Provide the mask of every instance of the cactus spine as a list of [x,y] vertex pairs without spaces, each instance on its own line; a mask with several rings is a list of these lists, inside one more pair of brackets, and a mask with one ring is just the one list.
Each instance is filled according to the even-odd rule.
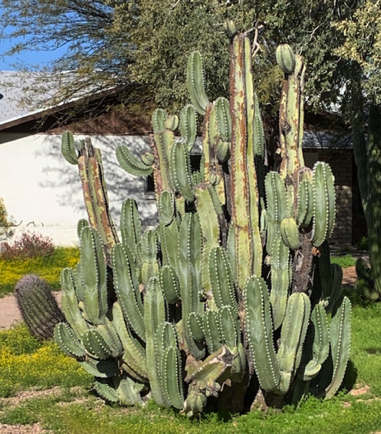
[[[129,199],[123,204],[121,216],[122,243],[111,247],[112,282],[117,301],[109,300],[102,247],[94,229],[85,226],[81,231],[81,261],[76,271],[65,270],[62,276],[65,312],[68,323],[56,326],[56,338],[63,351],[78,359],[84,368],[96,377],[96,390],[108,400],[128,404],[139,402],[139,397],[151,396],[159,405],[176,407],[191,417],[201,413],[210,397],[215,397],[224,409],[236,412],[242,410],[244,396],[254,375],[259,378],[260,390],[267,402],[296,403],[306,392],[332,397],[342,380],[349,356],[350,338],[350,303],[339,295],[342,274],[337,267],[330,264],[327,240],[332,231],[335,216],[333,176],[327,164],[317,163],[313,172],[304,167],[301,148],[303,115],[303,60],[288,49],[279,57],[285,74],[280,121],[282,163],[280,174],[264,166],[265,150],[263,127],[252,82],[250,43],[246,35],[238,34],[231,40],[231,98],[209,102],[205,92],[201,53],[193,53],[188,60],[187,82],[192,103],[182,110],[179,120],[158,108],[151,117],[155,136],[152,151],[153,159],[144,157],[143,163],[133,160],[128,152],[118,151],[127,157],[121,163],[135,170],[139,176],[152,161],[159,217],[159,226],[142,234],[135,202]],[[192,174],[189,162],[191,149],[195,139],[196,111],[204,117],[202,141],[203,151],[200,172]],[[174,131],[178,122],[182,138],[176,141]],[[332,311],[332,322],[328,329],[328,316]],[[240,398],[228,400],[227,395]],[[328,365],[334,366],[329,374]]]

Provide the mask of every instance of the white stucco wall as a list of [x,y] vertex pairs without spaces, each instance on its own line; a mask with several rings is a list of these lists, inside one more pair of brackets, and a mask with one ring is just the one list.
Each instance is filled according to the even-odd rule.
[[[60,150],[61,135],[40,135],[0,134],[0,196],[4,201],[8,213],[17,223],[22,221],[15,234],[28,230],[52,237],[56,245],[72,245],[77,243],[76,227],[78,219],[87,217],[83,201],[82,191],[77,166],[70,165],[62,156]],[[145,195],[145,179],[129,175],[120,167],[116,159],[115,150],[117,145],[126,144],[139,155],[149,149],[148,138],[136,136],[91,136],[92,144],[101,150],[102,154],[111,212],[115,223],[119,227],[119,216],[122,203],[126,198],[131,197],[137,199],[142,224],[149,226],[156,220],[156,202]],[[85,137],[77,135],[76,141]]]

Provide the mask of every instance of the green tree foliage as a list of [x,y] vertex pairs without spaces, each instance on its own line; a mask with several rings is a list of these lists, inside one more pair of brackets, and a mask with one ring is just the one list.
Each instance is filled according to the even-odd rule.
[[127,32],[121,28],[118,18],[118,10],[127,2],[119,0],[9,0],[1,0],[0,5],[2,12],[1,39],[10,39],[13,44],[9,50],[2,54],[12,56],[25,51],[52,51],[64,47],[67,51],[49,65],[33,64],[15,64],[16,68],[40,73],[33,87],[24,86],[26,97],[24,103],[35,107],[45,103],[57,104],[78,95],[85,96],[114,87],[124,86],[132,48]]
[[[67,53],[51,64],[47,69],[52,72],[75,71],[58,86],[61,90],[55,97],[56,103],[75,95],[107,89],[117,86],[123,87],[128,83],[139,83],[139,100],[152,100],[158,105],[175,111],[184,104],[187,95],[184,74],[186,59],[190,52],[196,49],[203,53],[205,69],[209,84],[207,91],[210,98],[228,94],[227,71],[228,67],[227,44],[223,24],[227,18],[234,20],[239,31],[248,31],[254,43],[253,49],[255,53],[254,78],[262,104],[267,108],[267,112],[275,113],[280,76],[275,64],[274,47],[280,43],[288,43],[307,60],[308,78],[305,88],[309,104],[316,108],[328,106],[341,98],[338,91],[346,80],[348,69],[348,60],[339,58],[334,49],[344,44],[345,38],[338,27],[332,27],[331,23],[350,19],[360,1],[344,2],[309,1],[261,0],[256,2],[211,0],[207,2],[200,0],[98,0],[90,2],[86,0],[0,0],[2,11],[2,38],[23,36],[22,43],[19,38],[9,53],[15,53],[27,50],[50,50],[63,46],[67,47]],[[36,92],[41,95],[41,89],[47,88],[46,77]],[[135,97],[128,93],[121,97],[126,99]],[[41,69],[37,64],[34,69]]]
[[367,100],[371,100],[377,104],[381,103],[381,96],[380,92],[381,80],[381,73],[380,69],[381,63],[381,5],[379,1],[372,1],[368,0],[362,2],[349,18],[334,24],[334,27],[341,32],[344,37],[343,43],[335,50],[335,54],[341,58],[347,60],[359,68],[358,74],[361,75],[361,83]]

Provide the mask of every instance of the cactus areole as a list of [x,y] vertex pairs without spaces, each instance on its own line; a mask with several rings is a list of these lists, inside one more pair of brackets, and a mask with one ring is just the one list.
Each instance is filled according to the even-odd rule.
[[[340,296],[341,270],[331,266],[328,242],[335,220],[335,198],[333,174],[327,164],[319,161],[312,170],[304,167],[302,151],[304,66],[302,58],[293,55],[290,47],[279,57],[285,74],[281,105],[280,124],[282,165],[279,174],[266,166],[264,133],[257,98],[253,88],[250,42],[246,35],[238,34],[231,40],[230,101],[223,98],[210,102],[205,92],[202,56],[197,51],[189,57],[187,79],[191,101],[176,118],[159,109],[153,113],[152,153],[140,157],[123,145],[117,151],[119,162],[126,171],[138,177],[153,173],[156,185],[159,226],[142,234],[136,202],[130,198],[123,204],[120,222],[121,242],[117,239],[109,212],[106,192],[91,185],[105,186],[99,150],[90,152],[96,176],[85,160],[82,164],[70,133],[64,134],[63,153],[71,164],[78,164],[84,188],[90,223],[79,222],[81,261],[75,270],[65,269],[62,273],[63,308],[67,322],[56,326],[55,338],[62,350],[78,360],[95,378],[95,390],[107,400],[127,405],[142,404],[151,398],[160,405],[179,409],[190,417],[199,414],[211,403],[221,409],[239,413],[256,396],[268,405],[297,404],[308,392],[320,397],[329,397],[335,394],[342,382],[349,356],[351,307],[348,299]],[[199,172],[191,172],[190,153],[195,137],[197,118],[200,114],[203,118],[203,153]],[[175,138],[174,130],[179,126],[181,137]]]

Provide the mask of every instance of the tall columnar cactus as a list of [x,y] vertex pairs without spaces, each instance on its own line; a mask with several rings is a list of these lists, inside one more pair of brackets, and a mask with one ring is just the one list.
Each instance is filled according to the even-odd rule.
[[[152,116],[154,135],[151,154],[142,156],[141,161],[125,147],[118,148],[117,155],[122,166],[132,175],[154,174],[159,220],[159,226],[142,234],[136,204],[129,198],[122,207],[120,228],[123,242],[111,246],[110,261],[103,255],[101,239],[94,219],[89,218],[91,227],[82,223],[80,232],[81,258],[77,269],[62,271],[63,307],[67,321],[58,325],[55,331],[56,339],[63,351],[77,359],[85,369],[96,377],[95,389],[107,400],[124,404],[141,403],[152,397],[158,404],[179,409],[191,416],[201,413],[212,396],[224,410],[239,411],[243,409],[244,397],[262,393],[266,402],[296,403],[307,393],[329,397],[337,391],[346,369],[350,344],[350,302],[340,296],[341,269],[330,264],[327,238],[332,232],[335,216],[334,180],[328,164],[318,162],[312,170],[304,167],[302,151],[303,87],[304,68],[302,59],[294,55],[290,47],[284,46],[277,57],[285,74],[280,121],[282,166],[280,174],[265,167],[265,143],[258,103],[253,87],[250,45],[247,36],[239,34],[231,41],[231,101],[221,98],[212,103],[206,96],[201,54],[197,52],[189,57],[187,81],[192,104],[182,109],[179,120],[159,108]],[[204,117],[202,140],[203,150],[200,172],[192,174],[189,162],[196,131],[196,112]],[[64,148],[69,162],[77,162],[69,143]],[[112,276],[106,274],[104,262],[112,264]],[[259,381],[259,390],[250,390],[256,382],[251,380],[255,375]],[[174,132],[179,123],[182,138],[176,139]],[[109,297],[110,283],[114,289],[116,301]]]
[[381,169],[381,128],[380,123],[381,119],[380,108],[375,105],[371,105],[369,115],[367,142],[358,120],[354,120],[353,131],[353,141],[355,158],[358,169],[360,188],[368,230],[369,256],[370,268],[361,258],[356,265],[356,269],[358,277],[356,286],[360,293],[371,300],[379,300],[381,297],[381,258],[380,254],[381,232],[380,228],[381,208],[381,186],[379,178],[379,174]]
[[75,143],[74,138],[71,132],[67,131],[62,135],[61,150],[63,155],[70,164],[78,165],[79,172],[81,180],[85,204],[91,226],[97,229],[100,235],[109,261],[111,249],[115,244],[119,242],[117,233],[110,214],[106,186],[104,178],[104,172],[100,150],[94,149],[89,138],[86,139],[78,144]]
[[18,281],[15,287],[15,294],[18,306],[23,318],[31,333],[33,335],[41,339],[49,339],[53,338],[54,329],[56,324],[65,320],[65,318],[54,297],[48,284],[38,276],[33,274],[27,274]]

